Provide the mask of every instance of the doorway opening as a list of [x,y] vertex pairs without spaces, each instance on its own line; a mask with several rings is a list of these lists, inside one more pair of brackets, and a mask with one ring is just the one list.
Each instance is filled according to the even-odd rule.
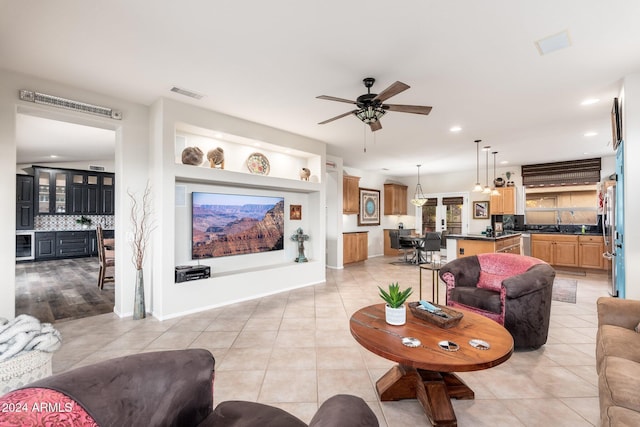
[[[95,251],[96,242],[95,228],[100,225],[111,233],[115,232],[114,211],[104,208],[110,204],[102,204],[101,210],[80,210],[70,194],[84,194],[82,185],[86,186],[88,200],[97,195],[98,203],[109,194],[111,204],[116,196],[112,177],[115,170],[116,130],[97,121],[72,114],[52,112],[44,109],[25,109],[21,107],[16,116],[16,178],[33,176],[32,208],[31,223],[26,215],[26,226],[20,218],[17,224],[17,235],[28,231],[34,235],[33,259],[16,259],[15,315],[29,314],[44,322],[53,322],[87,317],[114,311],[116,282],[105,284],[101,291],[98,287],[99,260]],[[56,171],[48,185],[40,184],[33,167],[38,166],[37,171]],[[86,250],[75,254],[59,247],[74,239],[79,246],[86,242]],[[78,177],[84,174],[88,178],[86,183],[79,182]],[[21,200],[18,196],[16,206],[18,210]],[[29,180],[17,179],[18,183]],[[46,244],[51,251],[46,253]]]

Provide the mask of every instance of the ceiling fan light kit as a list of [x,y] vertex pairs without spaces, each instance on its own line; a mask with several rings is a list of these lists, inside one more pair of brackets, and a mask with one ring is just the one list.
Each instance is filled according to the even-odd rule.
[[409,201],[415,206],[420,207],[426,204],[427,200],[428,200],[424,194],[420,183],[420,169],[421,165],[417,165],[418,171],[418,179],[416,187],[414,194],[414,198]]
[[355,104],[358,108],[321,122],[318,124],[325,124],[349,115],[354,115],[365,124],[369,125],[373,132],[382,129],[380,118],[388,111],[393,111],[426,115],[430,113],[432,107],[426,106],[384,104],[384,101],[410,88],[409,86],[404,83],[397,81],[388,87],[379,94],[371,93],[371,88],[375,82],[374,78],[369,77],[362,80],[367,89],[367,93],[359,96],[355,101],[331,96],[323,95],[316,97],[319,99]]

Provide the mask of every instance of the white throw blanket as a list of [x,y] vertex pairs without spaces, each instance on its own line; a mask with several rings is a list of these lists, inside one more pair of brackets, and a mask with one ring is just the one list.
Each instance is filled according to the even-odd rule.
[[60,333],[49,323],[41,323],[37,318],[24,314],[10,321],[4,318],[0,318],[0,362],[5,361],[24,352],[35,350],[46,352],[53,352],[60,348],[62,339]]

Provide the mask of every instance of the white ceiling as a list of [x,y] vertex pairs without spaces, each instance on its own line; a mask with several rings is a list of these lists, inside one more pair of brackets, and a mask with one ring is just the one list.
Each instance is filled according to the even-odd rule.
[[[277,0],[266,2],[193,0],[180,2],[151,0],[96,2],[77,0],[43,1],[29,0],[0,0],[0,66],[148,105],[162,95],[327,142],[329,153],[345,158],[345,166],[397,175],[415,175],[415,164],[422,163],[422,174],[475,169],[475,138],[499,152],[497,159],[513,165],[612,155],[610,119],[611,101],[618,94],[623,76],[640,71],[640,2],[631,0],[547,0],[527,1],[499,0],[406,0],[396,3],[378,0],[364,2]],[[315,99],[320,94],[352,99],[366,92],[361,79],[375,76],[377,93],[398,79],[412,87],[387,102],[434,106],[429,116],[390,112],[382,118],[383,130],[373,133],[352,115],[322,126],[316,123],[350,110],[350,104]],[[567,30],[573,45],[541,57],[534,41]],[[206,95],[199,102],[168,91],[174,85]],[[601,101],[591,106],[580,106],[582,100],[594,97]],[[457,134],[448,131],[454,124],[463,127]],[[597,136],[585,137],[585,132],[597,132]]]

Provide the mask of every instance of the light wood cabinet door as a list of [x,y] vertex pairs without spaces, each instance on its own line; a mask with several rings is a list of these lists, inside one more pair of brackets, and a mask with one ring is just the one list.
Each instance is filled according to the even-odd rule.
[[553,259],[553,264],[558,266],[579,267],[579,258],[577,236],[571,236],[576,238],[572,241],[564,241],[562,240],[554,242]]
[[343,177],[343,214],[359,214],[359,183],[360,177],[345,175]]
[[516,202],[515,195],[516,187],[503,187],[501,188],[496,188],[500,195],[492,195],[490,198],[490,211],[492,215],[515,214],[516,207],[515,209]]
[[347,264],[366,260],[368,257],[368,235],[365,231],[361,233],[343,233],[343,264]]
[[504,187],[498,190],[502,193],[502,206],[503,214],[508,215],[514,215],[516,212],[516,187]]
[[407,186],[399,184],[384,184],[384,215],[407,215]]
[[553,255],[553,240],[549,239],[544,236],[538,235],[531,235],[531,254],[532,256],[553,265],[552,253]]
[[605,264],[603,256],[604,250],[603,238],[600,236],[579,236],[579,259],[580,267],[588,268],[601,269],[605,269]]

